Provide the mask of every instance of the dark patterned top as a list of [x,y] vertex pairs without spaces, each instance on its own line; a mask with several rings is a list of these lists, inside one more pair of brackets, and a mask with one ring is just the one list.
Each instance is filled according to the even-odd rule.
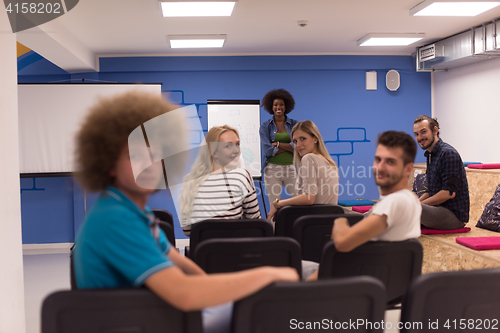
[[469,213],[470,203],[468,185],[465,169],[459,153],[450,145],[439,139],[430,153],[426,150],[425,155],[427,158],[427,173],[428,191],[430,197],[442,190],[446,190],[456,194],[455,198],[446,201],[438,205],[446,208],[453,212],[460,221],[464,222],[468,222],[469,218]]

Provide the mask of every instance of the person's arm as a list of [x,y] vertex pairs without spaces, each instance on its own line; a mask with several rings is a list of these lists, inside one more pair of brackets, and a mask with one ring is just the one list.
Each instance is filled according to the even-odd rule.
[[[279,200],[278,204],[279,208],[281,208],[285,206],[296,205],[313,205],[316,197],[316,195],[312,194],[300,194],[300,195],[287,199],[283,200]],[[278,210],[271,202],[271,207],[267,217],[267,220],[272,221],[274,217]]]
[[428,198],[429,198],[429,194],[430,193],[426,192],[421,196],[420,195],[419,201],[421,202]]
[[451,193],[447,190],[442,190],[430,197],[429,197],[428,193],[425,194],[422,197],[426,195],[427,194],[427,198],[423,199],[424,200],[420,199],[421,203],[424,204],[432,206],[438,205],[450,199],[454,198],[456,194],[455,192]]
[[276,153],[276,155],[282,153],[286,151],[293,152],[294,148],[288,143],[282,143],[280,142],[278,146],[278,142],[273,142],[271,146],[278,147],[278,149]]
[[[374,237],[378,236],[381,233],[387,228],[386,215],[380,215],[372,214],[351,227],[350,226],[346,218],[339,218],[335,219],[332,231],[332,239],[336,248],[340,252],[348,252],[365,243]],[[314,281],[318,279],[318,270],[305,280],[307,281]]]
[[263,150],[264,154],[267,158],[274,156],[278,151],[279,149],[272,144],[268,126],[266,126],[266,122],[260,125],[259,133]]
[[186,275],[177,267],[173,266],[162,270],[150,276],[145,282],[146,286],[153,292],[173,306],[183,311],[194,311],[232,301],[236,301],[252,294],[272,283],[280,281],[298,281],[299,278],[296,270],[290,267],[261,267],[234,273],[217,274],[209,275]]
[[435,194],[421,201],[422,204],[433,206],[441,204],[455,197],[458,190],[459,178],[460,171],[464,168],[463,164],[458,153],[451,151],[445,151],[440,157],[440,167],[438,168],[440,170],[440,176],[442,183],[442,189]]
[[176,249],[172,247],[168,254],[169,259],[184,273],[188,275],[206,275],[206,273],[195,263],[190,259],[184,256],[180,255]]
[[260,208],[258,202],[255,185],[252,177],[249,172],[245,169],[245,174],[246,187],[243,193],[246,194],[244,198],[242,204],[243,213],[243,217],[249,219],[257,219],[261,218]]
[[332,239],[334,242],[336,249],[340,252],[348,252],[365,243],[383,232],[387,227],[387,215],[380,215],[372,214],[351,227],[346,218],[339,218],[335,219],[332,231]]
[[287,151],[292,152],[294,151],[294,147],[290,144],[292,143],[281,143],[280,146],[280,150],[281,148]]

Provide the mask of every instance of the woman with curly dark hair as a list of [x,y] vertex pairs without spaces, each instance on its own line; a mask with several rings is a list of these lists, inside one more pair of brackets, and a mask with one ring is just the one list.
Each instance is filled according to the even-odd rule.
[[264,176],[264,180],[270,204],[277,199],[281,199],[282,186],[284,186],[290,195],[295,196],[295,190],[296,174],[293,162],[293,155],[294,147],[291,141],[291,130],[298,121],[290,118],[286,115],[294,109],[295,103],[293,96],[287,91],[283,89],[277,89],[268,92],[264,97],[262,101],[262,107],[269,113],[273,115],[271,119],[261,124],[260,131],[261,144],[263,148],[265,160],[261,171]]

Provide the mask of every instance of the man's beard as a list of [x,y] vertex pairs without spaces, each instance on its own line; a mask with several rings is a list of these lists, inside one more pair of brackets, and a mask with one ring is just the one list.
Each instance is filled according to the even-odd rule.
[[424,146],[420,145],[423,150],[427,150],[428,148],[432,146],[435,140],[434,136],[432,136],[432,141],[430,141],[430,142],[427,146],[423,147]]
[[[383,184],[378,184],[376,180],[376,185],[380,187],[380,189],[388,190],[392,188],[398,184],[404,176],[402,171],[402,173],[400,175],[390,176],[387,178],[388,182],[387,181]],[[375,176],[376,177],[377,177],[376,173]]]

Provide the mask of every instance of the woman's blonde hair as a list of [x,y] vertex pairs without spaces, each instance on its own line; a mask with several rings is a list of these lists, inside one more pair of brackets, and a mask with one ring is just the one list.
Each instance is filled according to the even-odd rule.
[[192,212],[194,200],[200,186],[209,176],[214,170],[213,153],[217,151],[219,137],[224,133],[228,131],[233,131],[239,139],[239,134],[236,129],[227,125],[215,126],[210,129],[206,135],[204,141],[200,147],[200,150],[189,174],[184,177],[180,198],[180,208],[181,216],[180,221],[182,228],[190,225],[190,219]]
[[[335,163],[331,158],[326,147],[319,131],[315,124],[309,120],[304,120],[306,121],[301,121],[296,124],[293,128],[291,134],[292,138],[295,131],[301,130],[310,135],[318,139],[317,146],[317,150],[329,163],[331,165],[336,169],[338,168]],[[298,168],[298,165],[301,161],[302,157],[299,155],[297,150],[294,150],[294,163]]]

